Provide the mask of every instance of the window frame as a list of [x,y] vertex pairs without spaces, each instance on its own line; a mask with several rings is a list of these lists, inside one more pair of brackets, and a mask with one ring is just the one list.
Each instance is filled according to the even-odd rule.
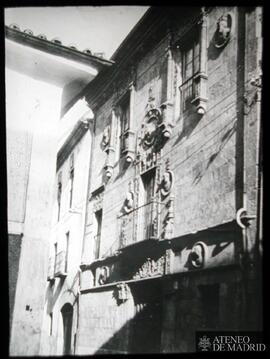
[[[181,49],[181,54],[180,58],[181,64],[181,73],[180,98],[181,104],[180,108],[182,113],[191,108],[192,106],[192,102],[195,98],[196,94],[195,85],[195,79],[200,75],[201,59],[200,54],[202,46],[200,36],[200,31],[198,27],[189,31],[189,33],[181,43],[180,47]],[[190,50],[192,53],[192,58],[189,62],[192,68],[190,76],[187,76],[187,55]]]
[[[131,112],[130,105],[130,91],[127,91],[118,102],[117,106],[118,110],[119,125],[120,129],[119,140],[120,144],[119,148],[120,154],[120,158],[124,157],[127,150],[126,146],[125,145],[125,139],[130,130],[130,110]],[[125,122],[123,126],[123,123],[123,113],[125,116]]]

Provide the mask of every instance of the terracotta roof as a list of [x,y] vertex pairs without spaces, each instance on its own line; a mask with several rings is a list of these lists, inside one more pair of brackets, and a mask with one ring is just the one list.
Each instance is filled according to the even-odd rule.
[[[36,47],[37,43],[36,44],[37,39],[44,47],[44,48],[40,50],[46,50],[49,46],[52,50],[52,47],[59,50],[61,48],[63,52],[63,56],[67,51],[75,55],[83,57],[84,59],[95,60],[101,64],[106,65],[110,65],[114,63],[114,62],[105,58],[103,52],[94,53],[88,48],[81,50],[77,49],[76,44],[72,44],[66,45],[62,44],[62,41],[58,37],[48,40],[46,34],[41,34],[35,35],[31,29],[23,29],[25,30],[20,29],[19,25],[13,23],[8,26],[5,26],[5,31],[7,38],[15,39],[20,42],[19,40],[24,40],[29,42],[29,45]],[[30,43],[32,39],[36,43]]]

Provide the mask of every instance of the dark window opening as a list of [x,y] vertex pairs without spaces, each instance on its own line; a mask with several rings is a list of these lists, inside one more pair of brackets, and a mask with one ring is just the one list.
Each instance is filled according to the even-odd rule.
[[143,231],[143,238],[141,239],[148,239],[154,235],[154,216],[153,209],[154,211],[154,206],[153,201],[154,203],[155,189],[155,168],[150,170],[142,175],[142,180],[144,188],[144,194],[142,211]]
[[52,336],[53,326],[53,313],[51,313],[49,314],[50,320],[50,328],[49,335]]
[[96,232],[95,239],[94,237],[95,243],[94,258],[97,259],[99,258],[100,252],[100,239],[101,235],[102,221],[102,209],[96,212],[95,211],[96,225]]
[[200,48],[199,37],[196,32],[186,43],[183,47],[182,56],[182,83],[181,88],[182,106],[183,112],[190,107],[191,103],[195,96],[195,84],[194,77],[199,73],[200,67]]
[[63,353],[64,355],[68,355],[72,354],[71,352],[72,332],[73,309],[73,307],[69,304],[65,304],[61,310],[62,314],[63,322]]
[[70,232],[67,232],[66,235],[66,245],[65,260],[65,273],[67,273],[68,269],[68,262],[69,250],[69,246]]

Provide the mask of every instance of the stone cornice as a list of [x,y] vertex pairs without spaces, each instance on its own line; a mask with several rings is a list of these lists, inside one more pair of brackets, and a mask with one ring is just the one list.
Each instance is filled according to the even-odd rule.
[[98,75],[85,89],[85,96],[89,103],[90,107],[94,110],[114,92],[115,83],[114,82],[119,80],[122,76],[126,78],[127,74],[123,75],[124,72],[130,69],[135,62],[140,58],[140,56],[150,50],[160,39],[159,34],[166,35],[167,24],[167,19],[162,8],[154,7],[150,8],[139,22],[128,35],[116,51],[111,58],[115,63],[110,69],[107,69]]

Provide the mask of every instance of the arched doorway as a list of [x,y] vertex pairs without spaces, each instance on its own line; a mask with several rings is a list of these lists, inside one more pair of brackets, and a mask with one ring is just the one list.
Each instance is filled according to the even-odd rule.
[[63,321],[63,355],[67,355],[72,354],[71,352],[72,334],[72,330],[73,312],[73,308],[71,304],[68,303],[63,306],[61,310]]

